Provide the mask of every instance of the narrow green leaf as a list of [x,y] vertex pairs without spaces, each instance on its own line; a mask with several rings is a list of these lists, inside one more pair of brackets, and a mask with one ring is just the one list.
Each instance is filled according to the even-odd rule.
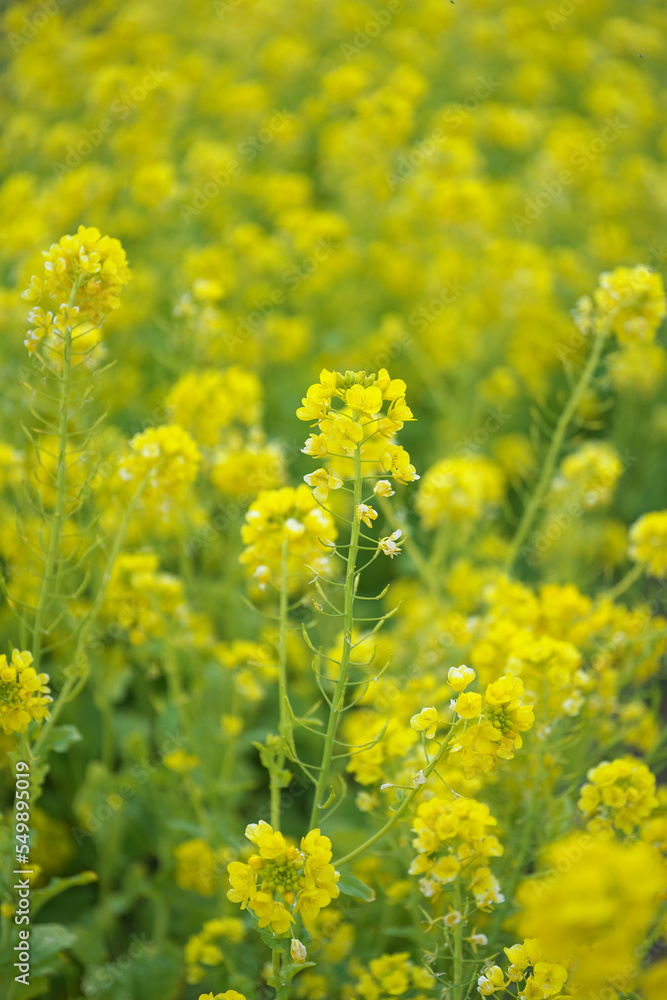
[[345,872],[340,875],[338,884],[339,888],[342,893],[367,902],[371,902],[375,900],[375,892],[369,887],[355,877]]

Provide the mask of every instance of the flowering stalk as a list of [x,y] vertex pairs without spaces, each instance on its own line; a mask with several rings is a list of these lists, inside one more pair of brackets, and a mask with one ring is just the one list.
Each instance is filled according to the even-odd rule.
[[535,490],[524,512],[517,531],[513,539],[505,564],[505,570],[510,574],[522,546],[532,528],[535,519],[551,483],[558,457],[566,435],[581,399],[593,377],[601,356],[604,344],[616,313],[611,313],[597,326],[590,355],[581,375],[572,392],[565,407],[560,416]]
[[[402,801],[385,825],[376,833],[348,854],[333,861],[336,867],[344,864],[359,856],[381,839],[391,830],[401,816],[419,794],[426,781],[426,779],[415,786]],[[422,772],[423,778],[427,779],[439,762],[448,748],[448,742],[443,740],[436,755]]]
[[37,758],[51,729],[59,716],[65,704],[81,690],[88,676],[87,668],[80,673],[76,669],[78,663],[83,663],[87,666],[84,652],[91,630],[95,623],[105,597],[112,570],[120,552],[131,519],[148,481],[146,476],[139,484],[125,511],[110,553],[95,597],[87,613],[80,626],[72,662],[67,672],[67,678],[51,710],[49,718],[42,728],[32,750],[33,757]]
[[[281,559],[279,607],[279,635],[278,650],[279,672],[279,702],[280,734],[292,757],[296,755],[294,743],[292,723],[293,718],[291,706],[287,692],[287,629],[288,607],[288,540],[286,537],[282,542]],[[277,828],[279,824],[273,824]]]
[[[70,403],[72,360],[72,327],[67,323],[62,331],[63,349],[63,366],[60,378],[58,437],[56,468],[56,499],[41,589],[33,626],[32,650],[34,659],[35,669],[39,670],[42,646],[42,636],[45,612],[54,588],[56,565],[64,520],[64,515],[67,486],[67,445]],[[81,279],[77,279],[74,283],[68,299],[68,308],[73,308]]]
[[352,632],[354,613],[354,600],[357,580],[356,563],[359,544],[360,520],[357,515],[357,509],[362,500],[363,480],[361,469],[361,450],[358,444],[354,451],[353,515],[351,528],[344,587],[343,626],[343,643],[339,673],[329,709],[329,717],[318,779],[315,791],[310,823],[311,828],[316,828],[323,805],[322,801],[327,785],[339,718],[343,708],[352,643]]
[[[454,1000],[461,1000],[463,993],[463,969],[462,946],[463,920],[458,920],[454,927],[454,966],[453,970],[454,990]],[[461,891],[460,876],[454,880],[454,908],[458,913],[461,908]]]

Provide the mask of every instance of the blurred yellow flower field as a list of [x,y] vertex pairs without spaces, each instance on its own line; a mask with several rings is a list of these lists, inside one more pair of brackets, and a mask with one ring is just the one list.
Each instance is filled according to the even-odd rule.
[[0,422],[0,985],[6,1000],[473,1000],[663,1000],[667,993],[667,753],[664,680],[667,643],[667,353],[665,349],[667,10],[651,0],[541,0],[506,5],[496,0],[167,0],[8,0],[0,12],[0,308],[3,385]]

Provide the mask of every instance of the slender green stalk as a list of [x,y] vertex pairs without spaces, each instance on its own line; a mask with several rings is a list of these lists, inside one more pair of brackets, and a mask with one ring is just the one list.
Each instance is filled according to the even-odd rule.
[[[454,993],[454,1000],[461,1000],[463,991],[463,968],[462,943],[463,921],[459,920],[454,927],[454,966],[453,971]],[[454,909],[460,912],[461,902],[461,894],[460,875],[454,880]]]
[[280,978],[280,953],[273,949],[272,956],[273,975],[278,979]]
[[78,682],[85,678],[86,673],[80,674],[76,667],[85,660],[85,650],[91,630],[97,620],[101,606],[105,597],[112,570],[120,552],[131,518],[148,481],[146,476],[138,486],[125,511],[106,564],[99,588],[83,622],[79,632],[70,670],[56,700],[51,708],[49,719],[45,722],[32,749],[33,756],[37,758],[51,730]]
[[281,564],[281,577],[279,601],[279,632],[278,649],[279,671],[279,717],[280,734],[291,754],[295,757],[295,750],[292,723],[292,712],[287,692],[287,632],[288,610],[288,541],[286,538],[282,543]]
[[[58,552],[64,523],[67,486],[67,446],[70,405],[72,363],[72,331],[66,325],[63,334],[63,368],[60,380],[59,401],[58,438],[56,465],[56,499],[45,563],[44,574],[33,625],[32,650],[34,668],[39,672],[41,657],[44,620],[47,607],[54,589]],[[68,300],[69,308],[74,305],[79,285],[78,279],[74,284]]]
[[[336,867],[346,863],[363,853],[386,835],[393,827],[401,816],[419,794],[425,783],[414,786],[403,800],[387,822],[379,831],[348,854],[334,861]],[[423,771],[424,778],[428,778],[443,756],[448,746],[448,741],[444,738],[436,755]]]
[[582,397],[589,385],[599,362],[613,315],[600,324],[595,334],[590,355],[578,381],[574,387],[566,405],[557,423],[536,488],[525,510],[509,551],[505,566],[506,572],[510,573],[524,543],[532,528],[539,509],[550,486],[559,454],[567,432]]
[[328,781],[338,723],[344,702],[351,651],[356,574],[356,562],[358,553],[360,522],[357,513],[357,507],[362,501],[363,480],[361,469],[361,455],[360,446],[356,445],[354,456],[353,512],[344,588],[343,621],[343,642],[339,673],[331,701],[328,722],[319,775],[315,791],[310,821],[311,830],[317,826]]
[[640,563],[633,566],[614,586],[601,594],[597,598],[598,602],[605,601],[614,601],[626,591],[642,574],[645,567]]
[[273,770],[270,775],[270,813],[271,825],[274,830],[280,830],[280,787]]

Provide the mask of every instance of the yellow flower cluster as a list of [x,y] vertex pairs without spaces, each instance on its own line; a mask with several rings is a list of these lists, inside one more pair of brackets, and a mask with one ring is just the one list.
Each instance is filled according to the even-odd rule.
[[667,303],[661,275],[644,265],[633,267],[617,267],[612,271],[601,274],[599,287],[594,294],[595,304],[602,316],[615,313],[611,328],[621,344],[651,343],[667,311]]
[[138,433],[130,440],[130,450],[121,462],[118,473],[124,482],[133,484],[135,488],[145,480],[148,490],[161,498],[165,495],[175,497],[182,496],[184,489],[196,479],[201,459],[198,446],[189,433],[178,424],[167,424]]
[[656,779],[646,764],[634,757],[627,756],[610,762],[605,761],[587,771],[588,783],[582,787],[578,807],[587,819],[587,829],[599,836],[612,836],[615,829],[629,836],[640,827],[659,803],[655,793]]
[[267,443],[262,432],[254,431],[245,438],[230,434],[224,446],[215,450],[211,458],[210,477],[212,484],[223,494],[230,497],[237,497],[241,503],[244,498],[255,497],[262,490],[275,489],[283,485],[285,478],[285,466],[283,454],[278,444],[271,442]]
[[568,968],[568,984],[575,995],[598,995],[608,984],[621,983],[624,993],[631,993],[640,975],[637,951],[658,915],[659,898],[667,883],[667,872],[657,851],[645,843],[624,844],[617,841],[595,838],[589,834],[574,833],[545,849],[536,875],[519,886],[517,899],[523,909],[519,921],[519,933],[538,937],[550,959]]
[[296,914],[300,914],[306,926],[311,924],[321,910],[339,895],[338,881],[339,874],[330,863],[332,855],[330,840],[315,829],[302,838],[300,848],[288,845],[283,835],[264,821],[246,827],[245,837],[258,847],[259,853],[251,855],[246,864],[234,860],[227,867],[231,887],[227,894],[232,902],[240,903],[242,909],[249,908],[258,920],[259,927],[270,927],[274,934],[282,936],[290,933]]
[[187,373],[178,380],[168,393],[166,405],[173,421],[188,430],[199,444],[208,447],[213,447],[220,443],[221,432],[236,424],[246,427],[252,427],[260,421],[262,406],[262,387],[257,375],[252,371],[239,365],[232,365],[222,370],[207,369],[200,371]]
[[499,507],[504,497],[506,487],[505,476],[501,467],[490,459],[480,455],[468,457],[454,457],[444,459],[434,464],[425,474],[416,499],[416,508],[421,517],[424,527],[431,529],[450,521],[459,522],[475,522]]
[[563,460],[558,473],[552,485],[549,500],[553,506],[564,505],[570,502],[576,502],[588,510],[594,510],[609,504],[612,498],[618,481],[623,471],[623,465],[616,449],[610,442],[600,441],[590,441],[582,445]]
[[545,951],[540,939],[532,938],[503,949],[511,963],[505,975],[498,965],[486,967],[478,979],[478,992],[483,996],[492,996],[499,991],[509,991],[513,983],[517,985],[519,996],[524,1000],[568,1000],[561,991],[568,977],[567,969],[563,965],[546,960]]
[[184,954],[186,965],[186,978],[188,983],[192,984],[201,982],[205,974],[204,966],[213,967],[223,964],[224,954],[218,943],[223,939],[235,945],[241,942],[245,937],[246,929],[241,919],[234,917],[224,917],[210,920],[205,922],[200,932],[190,937],[185,945]]
[[325,574],[329,567],[332,548],[337,532],[333,519],[318,504],[305,484],[295,488],[287,487],[276,490],[262,491],[247,512],[241,534],[246,547],[239,560],[248,567],[253,579],[262,590],[270,584],[277,588],[280,584],[284,552],[290,592],[300,589],[316,573]]
[[159,571],[159,557],[149,550],[135,553],[121,553],[115,562],[109,580],[101,615],[104,620],[117,622],[123,629],[128,630],[130,641],[134,646],[146,642],[148,638],[164,635],[170,619],[182,628],[187,627],[190,614],[185,598],[182,580],[172,574]]
[[119,293],[131,277],[124,250],[118,240],[102,235],[98,229],[81,225],[75,235],[65,235],[47,251],[43,251],[43,275],[32,275],[30,286],[22,293],[22,298],[38,303],[43,298],[49,299],[59,307],[56,317],[37,306],[30,314],[35,327],[28,332],[25,343],[32,354],[41,340],[55,329],[76,326],[86,321],[96,326],[102,322],[107,313],[120,305]]
[[461,691],[454,705],[454,712],[463,720],[478,720],[471,726],[466,725],[452,737],[450,744],[452,752],[457,754],[457,762],[464,775],[491,771],[500,760],[512,760],[514,752],[522,746],[521,732],[529,730],[534,722],[533,706],[521,704],[524,691],[523,680],[509,673],[488,685],[484,697],[478,693]]
[[[381,369],[377,375],[351,371],[340,372],[323,369],[320,374],[320,382],[310,386],[296,413],[300,420],[318,425],[319,434],[311,434],[302,451],[314,458],[333,457],[339,459],[350,458],[358,450],[362,462],[378,468],[403,484],[419,478],[407,452],[394,442],[394,436],[402,429],[405,421],[412,421],[414,417],[405,400],[406,383],[399,379],[391,379],[386,369]],[[383,411],[384,402],[388,403],[387,410]],[[371,469],[365,468],[364,472],[370,475]],[[333,406],[335,399],[341,405]]]
[[629,535],[629,555],[632,560],[645,565],[647,571],[650,575],[660,578],[667,576],[667,510],[665,511],[654,511],[643,515],[632,525]]
[[225,869],[225,863],[229,860],[230,851],[224,848],[215,850],[202,838],[194,838],[183,842],[175,848],[174,853],[176,864],[175,880],[178,886],[207,897],[215,894],[221,876]]
[[415,965],[411,960],[408,951],[389,954],[384,954],[368,963],[367,970],[357,963],[353,968],[357,977],[354,984],[352,996],[359,997],[363,1000],[390,1000],[390,998],[408,995],[414,1000],[427,1000],[422,991],[432,991],[436,985],[436,980],[430,971],[426,968]]
[[442,793],[421,801],[417,808],[413,821],[413,829],[418,835],[412,842],[418,854],[410,866],[409,873],[422,875],[419,883],[422,894],[434,902],[439,898],[445,885],[460,877],[464,879],[479,909],[487,910],[504,899],[499,884],[486,863],[488,858],[502,856],[503,848],[497,837],[490,832],[497,824],[487,805],[474,799]]
[[7,735],[26,732],[30,721],[41,722],[49,717],[48,705],[52,702],[48,685],[49,676],[44,673],[37,673],[31,665],[33,658],[30,652],[13,649],[9,664],[5,654],[0,655],[0,730]]
[[265,683],[275,679],[277,675],[277,662],[275,652],[269,643],[261,643],[241,639],[216,644],[213,650],[215,656],[225,669],[231,672],[235,690],[248,702],[259,702],[264,695]]
[[228,990],[223,993],[219,993],[214,996],[212,992],[200,995],[199,1000],[246,1000],[245,996],[234,990]]

